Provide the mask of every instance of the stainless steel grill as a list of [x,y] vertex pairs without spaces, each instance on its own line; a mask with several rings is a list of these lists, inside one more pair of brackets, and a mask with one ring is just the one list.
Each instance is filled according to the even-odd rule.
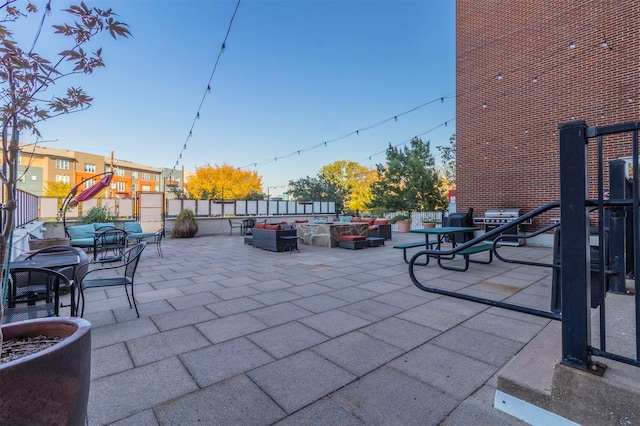
[[[522,210],[518,208],[505,208],[503,209],[486,209],[484,217],[475,217],[473,220],[474,224],[483,224],[486,232],[494,229],[511,221],[520,216]],[[500,240],[500,243],[506,245],[520,246],[525,244],[524,238],[512,237],[507,237]],[[522,234],[522,225],[527,225],[531,224],[531,220],[529,220],[520,225],[514,225],[500,234],[514,234],[518,235]],[[493,240],[487,240],[491,242]]]

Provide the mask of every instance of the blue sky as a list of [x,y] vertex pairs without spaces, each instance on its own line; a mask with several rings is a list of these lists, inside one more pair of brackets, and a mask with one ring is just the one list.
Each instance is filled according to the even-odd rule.
[[[455,4],[453,0],[385,1],[363,0],[242,0],[211,84],[211,93],[206,88],[237,1],[110,0],[86,1],[87,5],[113,9],[128,26],[134,37],[115,41],[106,36],[99,41],[107,66],[87,78],[74,78],[73,85],[80,85],[95,99],[90,110],[54,119],[40,126],[43,140],[58,139],[46,145],[108,155],[158,167],[183,168],[188,172],[206,163],[254,169],[263,177],[264,193],[278,194],[289,181],[316,175],[322,166],[338,160],[352,160],[369,167],[385,161],[384,151],[390,143],[398,145],[437,126],[442,126],[420,137],[431,142],[433,152],[436,145],[445,145],[455,130]],[[35,49],[42,54],[59,48],[56,39],[46,27],[65,19],[60,10],[73,2],[53,0],[51,14]],[[374,128],[326,144],[322,144],[442,97],[446,97]],[[30,18],[22,36],[31,41],[38,19]],[[23,135],[22,141],[34,142],[32,135]],[[293,153],[292,157],[275,159]]]

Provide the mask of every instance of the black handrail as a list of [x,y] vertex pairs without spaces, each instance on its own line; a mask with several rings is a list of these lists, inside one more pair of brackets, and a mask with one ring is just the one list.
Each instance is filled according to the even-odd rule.
[[546,311],[494,300],[446,290],[439,288],[426,286],[419,282],[415,275],[414,266],[417,259],[421,256],[429,256],[454,255],[460,251],[486,240],[497,236],[502,232],[512,227],[523,223],[549,210],[560,207],[560,201],[555,201],[539,207],[515,219],[465,243],[459,245],[449,250],[422,250],[416,253],[409,261],[409,274],[412,281],[415,286],[424,291],[439,294],[470,301],[542,317],[554,320],[562,320],[562,314],[549,311]]

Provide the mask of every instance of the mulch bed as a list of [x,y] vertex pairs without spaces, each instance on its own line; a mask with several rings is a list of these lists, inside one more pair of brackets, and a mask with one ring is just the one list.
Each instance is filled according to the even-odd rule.
[[0,355],[0,364],[7,363],[38,352],[54,345],[64,340],[64,338],[52,336],[45,336],[41,335],[36,337],[25,337],[12,339],[2,342],[2,351]]

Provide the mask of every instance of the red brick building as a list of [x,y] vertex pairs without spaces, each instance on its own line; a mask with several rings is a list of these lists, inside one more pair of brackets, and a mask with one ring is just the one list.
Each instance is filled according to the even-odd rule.
[[[640,0],[586,0],[574,1],[554,0],[510,1],[488,0],[458,0],[456,4],[457,108],[457,211],[475,208],[474,216],[481,216],[487,208],[519,207],[526,211],[559,198],[559,155],[558,124],[575,119],[585,119],[590,126],[611,124],[640,120]],[[627,143],[625,150],[613,148],[606,153],[607,159],[630,155]],[[538,219],[537,226],[548,224],[549,217]]]

